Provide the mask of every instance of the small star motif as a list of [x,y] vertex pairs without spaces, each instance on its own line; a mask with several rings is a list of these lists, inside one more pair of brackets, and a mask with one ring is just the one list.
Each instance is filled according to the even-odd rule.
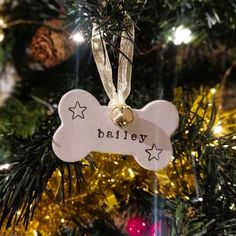
[[85,118],[84,113],[84,111],[88,108],[85,106],[81,106],[79,102],[77,101],[74,107],[70,107],[68,108],[70,112],[71,110],[72,114],[73,112],[72,119],[74,119],[78,117],[82,118],[83,119]]
[[151,161],[154,159],[156,159],[158,161],[160,158],[160,156],[159,156],[162,152],[163,150],[162,149],[158,149],[155,143],[154,145],[153,143],[152,148],[148,149],[145,149],[145,150],[149,155],[148,160]]

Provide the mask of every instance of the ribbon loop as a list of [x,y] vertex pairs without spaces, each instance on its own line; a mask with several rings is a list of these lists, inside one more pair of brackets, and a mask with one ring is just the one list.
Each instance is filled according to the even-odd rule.
[[128,15],[126,19],[128,23],[127,31],[122,31],[121,36],[118,71],[117,92],[113,82],[112,69],[107,50],[106,45],[104,41],[101,36],[101,31],[97,24],[93,24],[91,44],[95,62],[104,88],[110,100],[109,105],[114,106],[125,105],[125,101],[129,95],[131,88],[132,63],[133,59],[134,43],[134,37],[135,33],[134,26]]
[[131,23],[131,19],[129,19],[128,31],[122,31],[121,37],[120,48],[119,61],[118,74],[117,89],[119,100],[123,102],[125,105],[125,101],[129,95],[131,90],[131,86],[132,66],[133,59],[134,45],[134,38],[135,34],[134,25],[135,24]]
[[91,44],[95,62],[97,66],[98,71],[103,84],[103,86],[110,100],[113,100],[116,96],[116,90],[113,82],[112,69],[110,61],[108,55],[105,43],[103,39],[101,37],[101,33],[99,28],[97,24],[93,24],[92,35],[92,39]]

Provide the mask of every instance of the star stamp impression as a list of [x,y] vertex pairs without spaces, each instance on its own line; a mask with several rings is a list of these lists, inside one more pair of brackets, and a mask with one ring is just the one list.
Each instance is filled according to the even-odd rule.
[[70,112],[71,110],[72,114],[73,112],[72,119],[77,119],[75,118],[79,117],[83,119],[84,119],[84,113],[87,108],[86,106],[81,106],[79,102],[80,101],[77,101],[74,107],[70,107],[68,108]]
[[158,149],[155,143],[154,145],[153,143],[152,148],[148,149],[145,149],[145,150],[149,155],[148,159],[149,161],[156,160],[158,161],[160,158],[160,156],[158,156],[162,153],[162,149]]

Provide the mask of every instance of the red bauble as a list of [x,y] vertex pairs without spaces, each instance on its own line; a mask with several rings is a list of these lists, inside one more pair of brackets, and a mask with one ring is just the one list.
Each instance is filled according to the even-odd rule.
[[129,220],[126,227],[127,232],[129,235],[130,236],[145,236],[147,232],[148,228],[148,224],[143,218],[139,217],[137,217],[133,218],[129,219]]

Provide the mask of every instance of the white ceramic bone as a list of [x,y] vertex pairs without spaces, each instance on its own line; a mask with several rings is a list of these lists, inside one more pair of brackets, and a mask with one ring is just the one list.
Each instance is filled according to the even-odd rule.
[[111,120],[110,115],[113,108],[108,106],[101,106],[94,96],[83,90],[72,90],[64,95],[60,101],[58,109],[62,124],[54,134],[52,146],[55,153],[61,160],[68,162],[75,162],[80,160],[93,151],[126,155],[132,155],[143,168],[150,170],[155,171],[164,167],[168,164],[172,156],[172,145],[170,139],[170,135],[174,132],[177,127],[179,118],[178,113],[174,105],[169,102],[161,100],[151,102],[141,109],[132,109],[134,116],[134,121],[123,128],[116,126]]

